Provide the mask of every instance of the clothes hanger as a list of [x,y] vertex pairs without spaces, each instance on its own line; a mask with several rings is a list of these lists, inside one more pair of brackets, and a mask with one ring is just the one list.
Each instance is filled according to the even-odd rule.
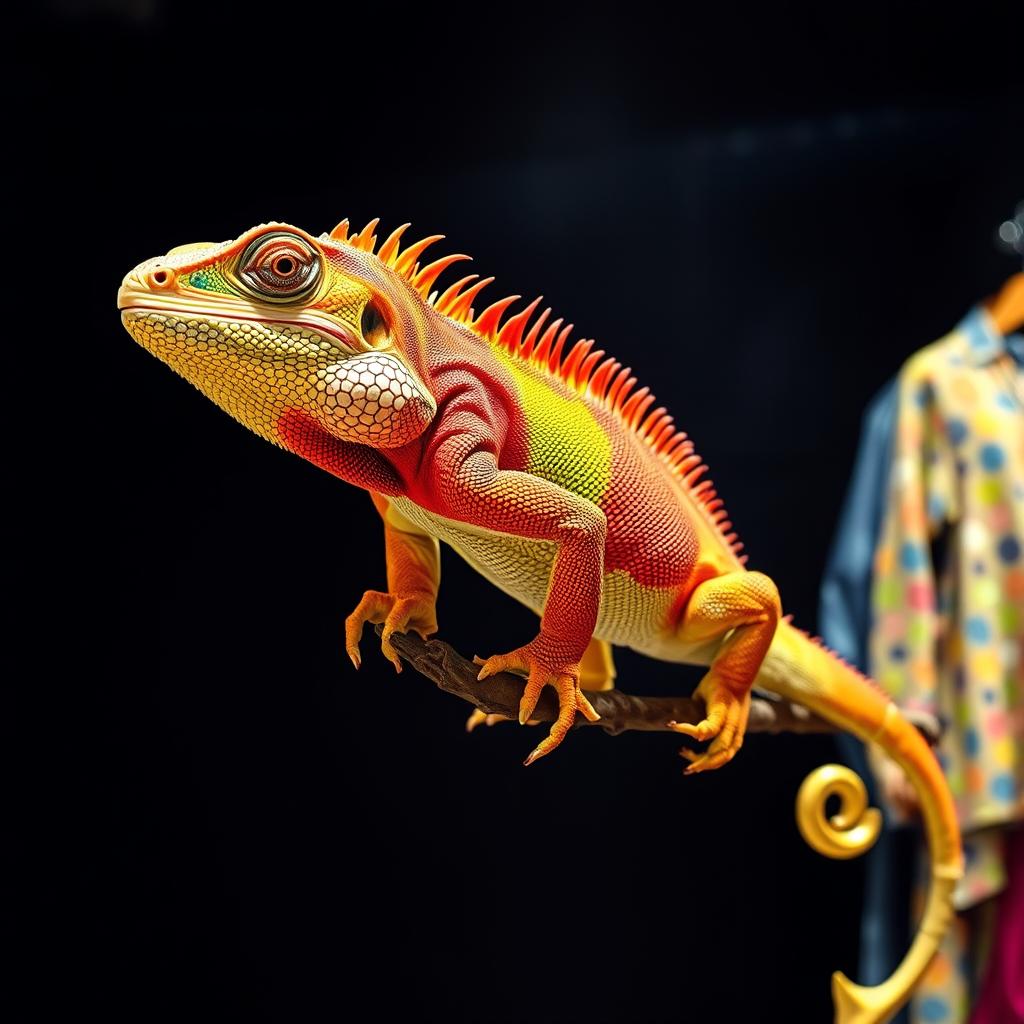
[[995,328],[1004,337],[1024,328],[1024,273],[1016,273],[1009,278],[998,293],[986,303],[987,310]]
[[[1021,329],[1024,325],[1024,273],[1017,273],[1010,277],[999,292],[984,304],[995,327],[1004,337]],[[1017,205],[1014,216],[1000,225],[996,232],[998,245],[1005,252],[1014,253],[1019,257],[1024,257],[1024,201]]]

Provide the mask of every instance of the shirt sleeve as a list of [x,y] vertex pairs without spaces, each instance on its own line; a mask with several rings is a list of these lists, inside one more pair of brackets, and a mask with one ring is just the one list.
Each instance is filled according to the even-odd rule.
[[872,622],[869,639],[869,670],[902,707],[937,714],[937,650],[939,619],[932,545],[946,525],[958,519],[955,456],[939,409],[929,360],[924,353],[909,362],[899,376],[894,446],[878,543],[875,551],[872,590]]

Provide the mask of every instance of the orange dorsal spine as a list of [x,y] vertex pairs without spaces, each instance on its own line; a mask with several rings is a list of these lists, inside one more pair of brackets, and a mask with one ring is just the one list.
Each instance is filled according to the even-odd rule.
[[[471,258],[460,254],[438,259],[421,269],[417,261],[427,247],[444,238],[434,234],[400,249],[400,242],[409,225],[404,223],[387,237],[375,255],[394,272],[405,279],[430,306],[481,338],[555,378],[613,413],[623,426],[647,444],[684,485],[696,505],[702,509],[718,535],[742,564],[747,561],[723,504],[709,479],[699,480],[707,469],[684,433],[674,427],[672,418],[662,406],[648,413],[656,400],[648,387],[635,389],[637,382],[630,369],[594,347],[593,339],[580,339],[562,356],[573,326],[557,319],[544,326],[552,310],[537,311],[541,301],[538,297],[517,313],[506,315],[519,296],[510,296],[493,302],[476,317],[471,304],[494,279],[466,276],[440,293],[430,290],[439,275],[453,263]],[[374,218],[358,233],[348,236],[348,220],[340,222],[329,238],[374,254],[378,218]]]

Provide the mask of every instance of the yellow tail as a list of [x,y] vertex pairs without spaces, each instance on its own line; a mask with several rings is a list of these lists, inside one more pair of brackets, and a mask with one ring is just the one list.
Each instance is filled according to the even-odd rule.
[[[755,685],[805,706],[840,728],[878,746],[904,769],[918,794],[929,847],[932,877],[925,913],[910,949],[891,977],[874,987],[857,986],[838,971],[832,976],[836,1024],[883,1024],[905,1003],[930,962],[953,918],[952,893],[963,871],[960,837],[953,801],[936,758],[920,733],[901,716],[893,703],[861,675],[785,621],[779,627]],[[866,809],[862,785],[858,793],[841,770],[817,769],[801,789],[799,818],[805,839],[820,852],[839,857],[855,855],[870,846],[878,832],[877,812]],[[824,799],[835,792],[844,800],[841,812],[826,821],[824,814]]]

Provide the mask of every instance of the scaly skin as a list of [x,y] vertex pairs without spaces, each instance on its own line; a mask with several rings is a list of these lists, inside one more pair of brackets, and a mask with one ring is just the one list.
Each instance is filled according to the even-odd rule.
[[[676,723],[677,732],[711,744],[702,752],[685,751],[689,774],[716,768],[731,760],[743,743],[753,684],[802,702],[841,727],[879,744],[904,766],[920,793],[936,877],[925,922],[906,961],[888,982],[874,989],[858,988],[837,973],[834,986],[839,1021],[881,1021],[903,1001],[926,966],[948,921],[952,885],[960,869],[959,837],[952,803],[932,752],[873,685],[783,620],[776,586],[767,576],[746,570],[723,510],[689,441],[620,364],[582,341],[564,351],[572,328],[535,312],[539,299],[514,316],[504,316],[514,299],[502,299],[477,314],[472,305],[488,281],[466,276],[440,294],[430,291],[440,273],[464,256],[447,257],[422,268],[417,261],[437,236],[400,249],[403,226],[377,247],[374,221],[352,236],[346,221],[319,239],[284,224],[262,225],[227,243],[183,247],[140,265],[125,278],[119,296],[123,322],[134,338],[257,434],[369,492],[385,528],[388,591],[368,591],[346,622],[346,650],[359,668],[359,637],[366,622],[383,622],[382,651],[400,669],[390,638],[393,631],[435,632],[440,540],[450,545],[485,577],[541,615],[538,636],[511,651],[483,660],[479,677],[510,669],[528,677],[519,718],[528,721],[545,684],[557,689],[561,714],[526,763],[548,754],[565,737],[577,712],[597,718],[582,691],[612,685],[611,643],[626,645],[656,658],[709,666],[697,692],[705,699],[706,719],[695,725]],[[852,848],[822,816],[825,790],[811,793],[818,802],[817,849],[846,856]]]

